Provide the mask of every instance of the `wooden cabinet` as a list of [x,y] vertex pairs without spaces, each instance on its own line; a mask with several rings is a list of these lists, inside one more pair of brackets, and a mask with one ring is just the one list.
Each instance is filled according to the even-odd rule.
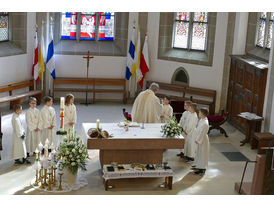
[[[237,118],[237,115],[242,112],[250,112],[255,113],[260,116],[264,115],[263,114],[263,109],[265,92],[267,76],[267,70],[268,64],[264,62],[260,61],[248,56],[242,55],[231,55],[231,62],[230,71],[228,92],[227,105],[227,110],[229,114],[230,123],[243,132],[245,132],[245,122],[241,119]],[[260,123],[256,127],[255,131],[260,131]]]

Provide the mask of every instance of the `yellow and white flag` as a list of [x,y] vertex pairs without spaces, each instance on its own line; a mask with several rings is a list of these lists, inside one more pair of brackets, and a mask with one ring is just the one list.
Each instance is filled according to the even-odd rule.
[[43,78],[43,72],[45,71],[44,58],[44,42],[43,33],[42,31],[40,44],[39,47],[38,56],[39,72],[38,70],[39,78],[42,82]]

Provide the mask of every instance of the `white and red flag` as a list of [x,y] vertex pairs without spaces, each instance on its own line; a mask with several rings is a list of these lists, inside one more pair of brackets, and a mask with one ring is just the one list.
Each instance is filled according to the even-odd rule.
[[39,72],[38,57],[38,46],[37,31],[37,27],[36,29],[34,39],[34,55],[33,62],[32,71],[32,75],[37,84],[39,83]]
[[142,77],[140,81],[139,82],[140,87],[143,88],[143,81],[147,72],[149,72],[149,59],[148,50],[147,35],[145,37],[144,44],[141,56],[140,65],[140,69],[142,73]]

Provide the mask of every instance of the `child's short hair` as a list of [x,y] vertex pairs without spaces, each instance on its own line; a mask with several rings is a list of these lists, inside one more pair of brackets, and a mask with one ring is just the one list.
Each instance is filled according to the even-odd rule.
[[185,101],[185,105],[186,105],[190,106],[192,102],[190,101]]
[[14,105],[14,109],[13,107],[14,112],[15,112],[20,109],[22,109],[22,106],[19,104]]
[[170,101],[171,99],[171,97],[166,95],[166,96],[163,97]]
[[67,94],[65,100],[65,105],[68,105],[71,99],[75,97],[71,94]]
[[34,97],[30,97],[29,99],[29,103],[33,101],[37,102],[37,99]]
[[207,117],[209,113],[207,108],[201,108],[200,111],[203,115]]
[[190,103],[192,104],[188,105],[196,111],[197,105],[196,103]]
[[52,101],[53,101],[53,98],[49,96],[45,96],[44,99],[45,103]]

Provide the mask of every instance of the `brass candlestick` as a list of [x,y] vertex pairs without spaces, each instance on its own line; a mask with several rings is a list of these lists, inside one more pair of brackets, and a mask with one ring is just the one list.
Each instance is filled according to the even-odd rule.
[[45,186],[43,182],[43,178],[44,176],[42,174],[42,170],[44,169],[40,169],[39,173],[40,171],[40,180],[41,184],[39,188],[41,189],[45,189]]
[[42,182],[43,177],[42,176],[42,169],[40,169],[39,172],[39,182]]
[[56,169],[58,168],[54,167],[53,170],[53,186],[56,187]]
[[38,186],[38,181],[39,183],[38,176],[38,169],[36,169],[36,180],[34,186]]
[[47,169],[44,169],[44,177],[43,175],[44,181],[44,186],[48,186],[47,181]]
[[59,173],[59,186],[57,190],[60,191],[64,190],[62,188],[61,182],[62,184],[62,177],[63,173]]
[[52,186],[51,177],[52,175],[50,171],[49,172],[49,176],[48,185],[48,189],[46,190],[51,191],[52,191]]

